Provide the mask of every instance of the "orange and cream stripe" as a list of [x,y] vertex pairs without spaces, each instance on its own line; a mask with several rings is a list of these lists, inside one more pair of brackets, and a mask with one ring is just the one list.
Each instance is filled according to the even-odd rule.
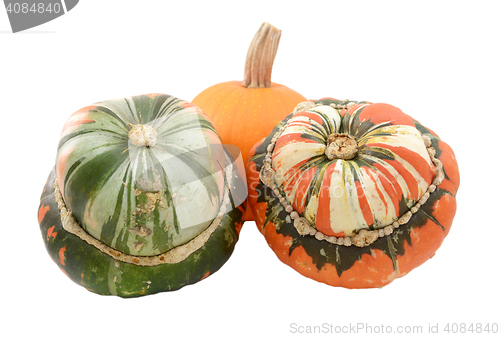
[[[427,189],[435,175],[435,168],[429,155],[421,135],[409,117],[395,107],[385,104],[354,104],[347,110],[339,110],[329,106],[318,106],[295,114],[291,119],[276,143],[272,157],[272,167],[276,171],[275,180],[276,184],[281,187],[293,208],[305,218],[319,231],[326,235],[341,237],[354,235],[362,229],[379,229],[391,224],[418,202]],[[335,159],[330,161],[324,154],[328,136],[334,133],[347,133],[356,138],[358,146],[358,155],[350,160]]]

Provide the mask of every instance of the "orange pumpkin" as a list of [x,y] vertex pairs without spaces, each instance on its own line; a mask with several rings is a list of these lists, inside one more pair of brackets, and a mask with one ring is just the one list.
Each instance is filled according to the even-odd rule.
[[[256,34],[248,50],[243,81],[232,81],[220,83],[208,88],[195,97],[192,102],[197,105],[208,115],[224,143],[238,146],[241,152],[244,163],[248,162],[248,155],[250,150],[255,143],[270,133],[275,125],[293,111],[295,106],[306,99],[295,91],[283,85],[271,82],[271,72],[279,41],[282,32],[268,23],[263,23]],[[253,220],[251,213],[247,211],[246,220]]]

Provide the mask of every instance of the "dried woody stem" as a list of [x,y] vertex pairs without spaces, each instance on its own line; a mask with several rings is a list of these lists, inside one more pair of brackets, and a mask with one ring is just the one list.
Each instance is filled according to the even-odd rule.
[[274,61],[277,51],[281,35],[281,31],[267,22],[262,24],[250,44],[246,59],[243,86],[250,88],[267,88],[271,87],[271,74]]

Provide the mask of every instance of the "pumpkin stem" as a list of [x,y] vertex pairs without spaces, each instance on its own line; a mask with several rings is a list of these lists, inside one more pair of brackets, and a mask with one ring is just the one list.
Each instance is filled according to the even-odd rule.
[[346,133],[341,134],[335,133],[329,136],[327,140],[327,145],[325,149],[325,154],[329,160],[338,159],[348,160],[354,158],[358,151],[357,147],[357,143],[354,137]]
[[153,147],[157,144],[157,132],[152,126],[137,124],[139,125],[132,125],[131,129],[129,130],[128,135],[130,143],[138,147],[142,146]]
[[260,27],[250,44],[246,59],[243,86],[247,88],[267,88],[271,87],[271,76],[273,63],[276,55],[281,35],[281,31],[265,21]]

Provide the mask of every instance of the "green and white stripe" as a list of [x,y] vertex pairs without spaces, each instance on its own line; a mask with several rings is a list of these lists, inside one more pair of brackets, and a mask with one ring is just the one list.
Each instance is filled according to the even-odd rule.
[[[157,255],[189,241],[208,227],[219,211],[223,195],[225,156],[220,140],[212,125],[198,107],[171,96],[158,94],[137,96],[102,102],[77,112],[69,120],[62,133],[56,162],[58,183],[66,204],[75,218],[90,235],[111,247],[130,255],[147,256]],[[157,134],[156,144],[152,146],[137,146],[131,143],[128,134],[134,125],[145,125],[153,128]]]

